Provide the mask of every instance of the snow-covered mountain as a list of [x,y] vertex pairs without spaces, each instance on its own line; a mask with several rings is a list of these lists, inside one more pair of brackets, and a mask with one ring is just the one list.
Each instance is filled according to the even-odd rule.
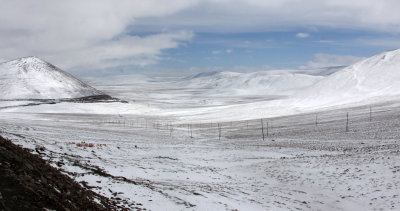
[[105,95],[102,92],[97,90],[51,64],[35,57],[28,57],[2,63],[0,65],[0,99],[50,99],[73,98],[100,95]]
[[358,103],[367,100],[372,100],[377,102],[395,98],[396,96],[400,95],[400,48],[399,50],[387,51],[359,62],[334,73],[317,82],[316,84],[302,91],[299,96],[304,99],[304,103],[310,103],[316,106],[321,106],[325,107],[331,105]]
[[[340,71],[336,67],[331,70],[327,70],[329,74],[315,74],[315,70],[310,70],[308,75],[306,70],[301,70],[305,73],[296,73],[296,70],[277,70],[248,73],[226,72],[217,72],[201,73],[191,77],[188,77],[181,81],[182,86],[204,89],[204,93],[214,95],[260,95],[283,96],[287,99],[282,105],[300,109],[323,108],[334,106],[349,106],[375,102],[382,102],[395,99],[400,99],[400,49],[382,53],[366,59],[347,67],[343,67]],[[278,100],[283,98],[272,98]],[[264,105],[268,107],[269,102]],[[322,72],[327,73],[324,69]]]
[[[190,78],[182,82],[189,86],[206,88],[203,92],[210,93],[219,93],[223,96],[227,96],[239,99],[246,96],[236,93],[248,93],[253,94],[257,92],[261,95],[280,95],[286,97],[268,98],[251,102],[247,101],[245,106],[241,103],[207,109],[199,111],[188,118],[196,118],[217,121],[225,121],[249,119],[263,117],[272,117],[324,110],[336,108],[347,108],[357,106],[396,101],[400,101],[400,49],[398,50],[388,51],[366,59],[328,75],[322,76],[315,76],[303,74],[287,73],[280,71],[248,73],[247,74],[226,72],[201,74]],[[185,116],[190,113],[186,111]]]
[[[6,110],[14,112],[19,111],[27,112],[31,111],[43,113],[48,112],[56,113],[69,111],[75,113],[88,112],[106,114],[153,114],[169,116],[186,121],[200,120],[213,121],[226,121],[273,117],[338,108],[345,108],[376,103],[382,103],[394,100],[400,101],[400,50],[395,50],[382,53],[327,75],[322,76],[302,74],[284,70],[266,71],[250,73],[218,72],[204,73],[174,81],[159,81],[152,82],[146,81],[136,86],[112,86],[113,93],[124,93],[125,98],[138,99],[127,104],[119,103],[111,104],[83,105],[79,103],[35,106],[35,108],[27,107],[13,107]],[[1,78],[5,78],[8,68],[13,79],[1,80],[1,97],[13,94],[19,90],[31,90],[14,85],[26,80],[24,78],[17,80],[31,65],[24,68],[24,61],[18,60],[0,65]],[[34,81],[30,83],[22,83],[32,85],[37,89],[41,84],[34,84],[40,74],[33,74]],[[40,79],[41,83],[45,85],[43,89],[46,90],[53,86],[46,85],[49,77],[42,76],[46,79]],[[90,87],[73,89],[77,93],[83,93],[75,90],[94,90]],[[49,64],[39,63],[45,66],[47,71]],[[14,92],[10,91],[12,86],[16,87]],[[37,60],[35,57],[28,60]],[[12,98],[23,98],[18,96]],[[7,94],[4,90],[8,90]]]

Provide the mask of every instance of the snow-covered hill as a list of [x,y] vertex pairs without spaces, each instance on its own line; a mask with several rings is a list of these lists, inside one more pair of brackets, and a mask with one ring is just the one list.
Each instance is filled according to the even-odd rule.
[[103,95],[105,94],[86,84],[51,64],[35,57],[28,57],[2,63],[0,65],[0,99],[50,99],[73,98],[97,95]]
[[[246,101],[245,106],[241,101],[238,105],[233,104],[214,108],[206,108],[191,115],[191,111],[177,112],[177,115],[186,115],[188,119],[203,119],[215,121],[227,121],[258,118],[263,117],[267,118],[272,117],[340,108],[347,108],[357,106],[391,102],[400,100],[400,50],[388,51],[366,59],[328,75],[322,76],[314,76],[302,74],[286,73],[280,71],[249,73],[245,74],[228,72],[202,74],[192,77],[185,82],[189,86],[209,88],[204,91],[210,93],[219,93],[223,96],[228,96],[232,98],[239,98],[247,95],[234,95],[240,93],[275,95],[282,95],[286,97],[268,98],[260,102],[259,100],[251,102]],[[229,89],[232,92],[227,95]]]
[[332,105],[337,105],[357,103],[364,101],[372,101],[377,102],[395,98],[396,96],[400,95],[400,48],[399,50],[387,51],[359,62],[343,69],[319,81],[313,86],[301,91],[298,96],[302,98],[304,103],[324,107]]
[[[113,114],[134,114],[167,116],[184,121],[226,121],[273,117],[340,108],[347,108],[362,105],[370,105],[374,103],[383,103],[394,100],[400,101],[400,54],[400,50],[386,52],[369,58],[330,74],[321,76],[315,75],[300,74],[295,71],[266,71],[250,73],[218,72],[204,73],[178,80],[168,81],[147,81],[143,83],[130,86],[125,85],[108,87],[104,85],[103,89],[111,90],[115,93],[123,93],[124,99],[135,99],[128,104],[100,104],[87,106],[76,103],[68,103],[53,105],[41,105],[34,108],[28,107],[12,107],[2,111],[23,112],[55,113],[59,112]],[[5,65],[12,66],[7,62],[1,66],[3,71]],[[13,69],[24,71],[23,67]],[[6,83],[2,82],[4,87],[7,88]]]
[[382,53],[366,59],[347,67],[341,69],[332,71],[322,76],[313,74],[316,72],[311,70],[309,74],[296,73],[296,70],[265,71],[249,73],[223,72],[217,72],[203,73],[184,79],[181,83],[182,86],[194,88],[202,88],[206,94],[217,95],[264,95],[285,96],[291,102],[285,102],[285,105],[300,108],[324,108],[332,106],[345,105],[351,106],[355,104],[385,101],[395,99],[397,96],[400,100],[400,49]]
[[296,73],[269,71],[263,71],[259,72],[248,73],[226,72],[217,72],[203,73],[184,79],[180,84],[186,87],[208,89],[207,94],[218,94],[222,95],[227,94],[250,95],[263,95],[286,96],[290,96],[294,94],[299,90],[311,86],[323,78],[322,76],[316,76]]

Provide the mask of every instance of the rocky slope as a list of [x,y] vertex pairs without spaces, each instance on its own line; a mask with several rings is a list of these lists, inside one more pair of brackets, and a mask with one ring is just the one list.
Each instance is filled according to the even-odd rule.
[[[61,173],[56,169],[48,164],[38,156],[32,154],[27,150],[15,145],[10,141],[5,139],[0,136],[0,210],[93,210],[115,210],[124,209],[113,205],[112,201],[84,188],[67,176]],[[42,149],[36,149],[39,151]]]

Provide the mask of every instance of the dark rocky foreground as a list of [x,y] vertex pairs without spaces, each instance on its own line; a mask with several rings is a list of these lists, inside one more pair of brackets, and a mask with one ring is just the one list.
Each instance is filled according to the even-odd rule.
[[76,182],[67,176],[61,173],[55,168],[51,166],[38,156],[30,153],[29,151],[18,146],[0,136],[0,210],[93,210],[120,210],[123,208],[115,206],[113,202],[108,199],[82,187]]

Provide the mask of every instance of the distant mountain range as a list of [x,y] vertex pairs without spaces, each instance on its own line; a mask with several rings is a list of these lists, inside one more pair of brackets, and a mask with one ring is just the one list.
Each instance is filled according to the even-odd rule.
[[316,70],[276,70],[248,73],[226,72],[214,72],[202,73],[189,77],[184,78],[179,82],[184,86],[204,89],[204,94],[215,95],[269,95],[280,96],[292,100],[284,105],[291,105],[295,107],[326,107],[339,105],[350,104],[373,99],[374,102],[384,101],[390,98],[392,101],[398,94],[400,100],[400,50],[387,51],[346,67],[341,67],[323,68]]
[[201,73],[191,77],[188,77],[180,81],[181,86],[204,89],[205,94],[212,95],[264,95],[287,96],[291,96],[303,88],[311,86],[323,78],[323,76],[316,76],[304,74],[281,71],[262,71],[258,72],[247,73],[227,72],[217,72]]
[[[336,106],[344,107],[395,100],[400,100],[400,49],[382,53],[347,67],[341,68],[321,69],[317,71],[313,71],[309,74],[304,70],[295,71],[277,70],[247,73],[227,72],[218,72],[202,73],[176,81],[175,86],[196,91],[196,97],[207,99],[211,96],[215,99],[228,96],[229,98],[266,99],[262,101],[258,100],[253,108],[274,108],[273,112],[277,114],[282,113],[288,114]],[[0,100],[49,99],[79,99],[84,98],[97,99],[91,97],[107,95],[86,84],[51,64],[34,57],[27,57],[0,64]],[[240,112],[237,107],[232,107],[232,112]],[[181,100],[177,98],[172,100]]]

